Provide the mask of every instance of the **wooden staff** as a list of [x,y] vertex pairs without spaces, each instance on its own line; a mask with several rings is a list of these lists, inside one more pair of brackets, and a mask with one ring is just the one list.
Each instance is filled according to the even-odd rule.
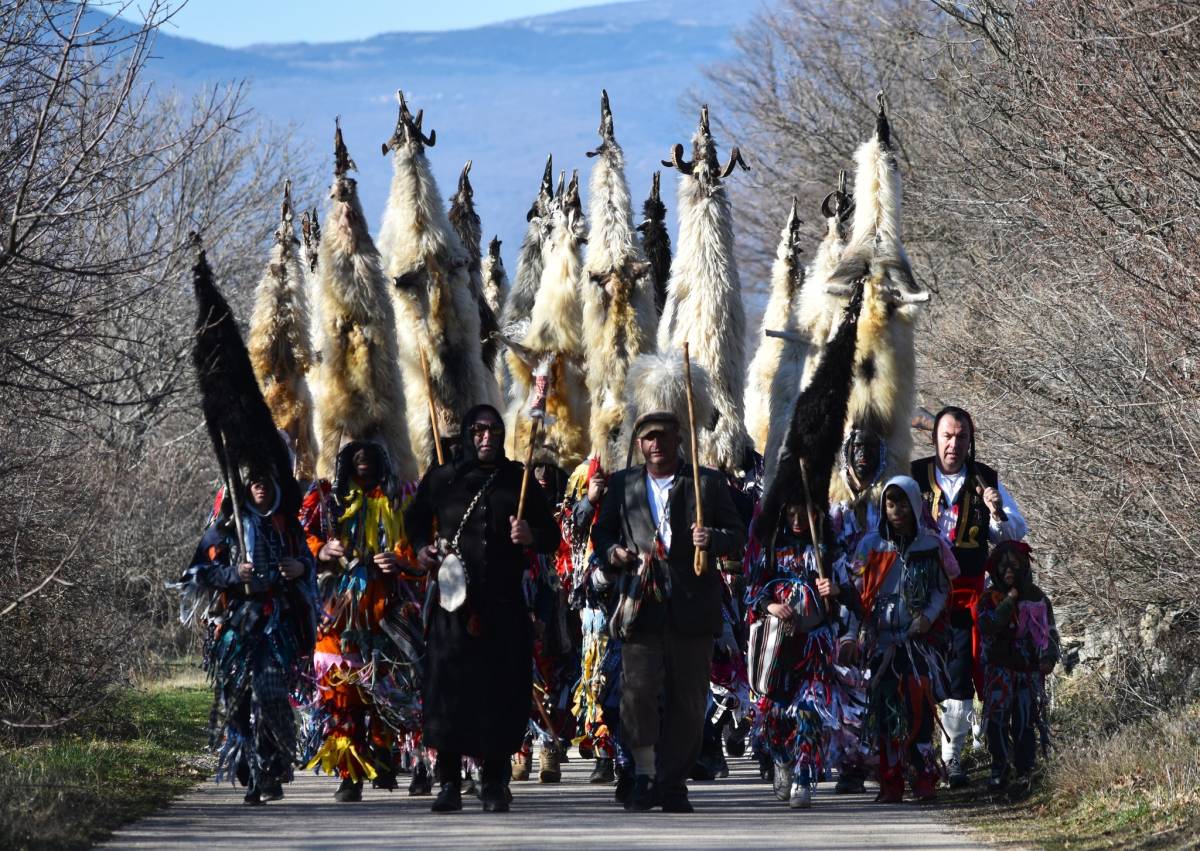
[[531,428],[526,458],[523,473],[516,519],[521,520],[523,516],[529,479],[531,474],[533,457],[537,434],[539,418],[531,418]]
[[[704,526],[698,454],[698,446],[690,365],[689,346],[686,340],[683,344],[683,354],[685,385],[687,397],[691,459],[694,485],[696,514],[695,523],[698,529]],[[707,552],[697,547],[694,552],[694,570],[697,576],[701,575],[705,572],[708,563]]]
[[[813,545],[819,579],[827,579],[828,577],[824,564],[818,532],[818,526],[815,507],[809,486],[806,461],[799,459],[799,466],[804,493],[810,535]],[[827,600],[819,597],[822,603],[822,607],[828,611]]]
[[[235,493],[232,485],[237,472],[231,469],[229,454],[223,433],[219,433],[225,472],[224,479],[225,495],[229,498],[241,555],[248,562],[253,564],[252,554],[246,551],[246,539],[244,533],[239,504],[239,495]],[[252,592],[251,584],[247,581],[244,585],[244,591],[248,597]]]
[[435,443],[436,458],[439,465],[444,464],[443,450],[440,439],[437,417],[427,359],[423,348],[418,348],[426,393],[433,439]]

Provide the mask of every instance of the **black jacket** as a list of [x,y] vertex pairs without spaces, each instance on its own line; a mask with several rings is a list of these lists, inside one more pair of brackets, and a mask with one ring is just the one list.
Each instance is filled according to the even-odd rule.
[[[516,514],[522,477],[522,465],[503,459],[487,493],[472,512],[459,542],[468,579],[467,602],[453,613],[443,610],[434,598],[427,612],[428,634],[423,683],[424,744],[447,752],[483,756],[507,756],[520,748],[530,711],[532,684],[532,630],[522,590],[522,576],[530,561],[525,549],[511,542],[509,517]],[[406,530],[415,551],[434,541],[434,521],[439,535],[452,540],[468,504],[487,479],[489,471],[476,465],[451,463],[435,467],[425,474],[405,515]],[[533,534],[532,550],[545,554],[556,552],[561,536],[541,488],[531,482],[524,512]]]
[[[666,561],[671,577],[671,597],[661,603],[648,596],[644,599],[633,629],[634,634],[661,631],[668,627],[683,635],[717,635],[722,629],[722,583],[714,558],[738,556],[745,544],[746,529],[731,497],[729,485],[720,473],[701,467],[701,491],[705,525],[713,530],[709,567],[702,576],[696,576],[693,566],[694,552],[691,529],[695,519],[695,498],[691,465],[683,463],[678,470],[669,500],[672,536],[672,545]],[[609,479],[607,492],[592,532],[593,548],[607,566],[606,573],[613,577],[612,552],[618,545],[644,553],[655,551],[655,526],[651,512],[646,481],[646,467],[642,465],[617,472]]]

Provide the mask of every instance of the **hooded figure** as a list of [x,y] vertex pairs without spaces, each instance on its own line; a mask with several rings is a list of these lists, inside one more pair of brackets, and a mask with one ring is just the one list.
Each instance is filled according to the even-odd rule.
[[881,496],[878,527],[862,539],[853,557],[851,572],[861,577],[861,598],[864,615],[865,653],[871,671],[866,736],[876,741],[879,756],[880,800],[897,803],[902,798],[906,774],[911,775],[913,794],[920,800],[933,800],[940,772],[933,740],[936,704],[946,687],[946,674],[940,648],[945,629],[944,611],[951,591],[939,535],[921,522],[923,502],[917,482],[906,475],[889,478]]
[[482,796],[486,810],[507,809],[503,785],[510,757],[521,746],[529,716],[532,692],[532,631],[521,583],[531,553],[552,554],[560,543],[560,533],[545,496],[535,482],[527,488],[524,519],[516,521],[523,474],[522,465],[504,457],[503,421],[498,410],[490,405],[473,406],[462,420],[460,460],[434,467],[425,474],[404,518],[418,559],[444,584],[445,552],[455,552],[465,572],[466,602],[449,612],[437,585],[427,614],[428,646],[423,683],[424,744],[438,750],[437,775],[442,788],[433,809],[441,811],[461,809],[460,770],[462,756],[471,755],[482,762]]
[[1033,581],[1031,548],[1023,542],[1007,540],[994,547],[985,565],[991,582],[976,604],[975,614],[981,636],[984,718],[987,743],[992,762],[988,789],[998,791],[1010,783],[1009,769],[1015,773],[1017,795],[1027,794],[1040,742],[1044,756],[1049,749],[1048,701],[1044,681],[1059,659],[1060,641],[1050,600]]

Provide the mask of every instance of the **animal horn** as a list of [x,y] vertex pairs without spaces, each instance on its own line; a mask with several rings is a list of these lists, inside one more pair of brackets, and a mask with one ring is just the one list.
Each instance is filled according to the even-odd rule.
[[336,116],[335,121],[335,176],[340,177],[345,176],[348,171],[353,170],[357,171],[357,167],[353,160],[349,156],[348,151],[344,143],[342,132],[340,126],[340,116]]
[[749,170],[747,165],[741,155],[739,148],[736,146],[731,149],[729,160],[721,172],[721,178],[727,178],[732,174],[736,167],[740,165],[743,170]]
[[586,152],[586,157],[591,158],[600,154],[606,146],[615,143],[612,113],[607,91],[602,88],[601,99],[601,119],[598,133],[601,138],[601,143],[596,149]]
[[877,94],[877,99],[878,109],[876,123],[876,135],[882,145],[887,148],[891,148],[890,123],[886,111],[886,98],[882,89]]
[[473,195],[473,191],[470,183],[469,176],[473,163],[473,160],[468,160],[465,164],[460,174],[458,185],[459,192],[467,196]]
[[543,196],[550,197],[552,193],[553,185],[553,165],[552,154],[548,154],[547,158],[541,184],[541,188],[540,192]]
[[707,137],[711,135],[709,115],[709,110],[707,104],[701,106],[699,126],[700,132]]
[[557,185],[555,192],[555,197],[561,199],[564,194],[564,189],[566,178],[566,173],[563,169],[559,174]]
[[826,195],[821,204],[822,215],[827,219],[836,217],[840,222],[844,222],[849,216],[853,208],[853,203],[846,191],[847,185],[847,176],[845,170],[839,172],[838,188]]
[[499,259],[500,255],[501,241],[498,236],[499,235],[493,237],[489,244],[488,249],[489,256],[494,259]]
[[673,167],[683,174],[688,175],[692,175],[694,168],[694,163],[688,161],[682,158],[684,149],[682,144],[678,143],[671,148],[671,159],[661,161],[664,166],[669,167]]
[[660,190],[661,172],[655,171],[652,177],[652,186],[650,195],[651,199],[657,202],[660,200]]

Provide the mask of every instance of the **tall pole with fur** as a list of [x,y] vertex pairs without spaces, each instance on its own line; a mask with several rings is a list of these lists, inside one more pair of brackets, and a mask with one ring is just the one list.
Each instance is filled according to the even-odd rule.
[[[688,343],[683,342],[683,356],[685,383],[688,407],[689,434],[695,498],[696,514],[695,523],[698,529],[704,526],[700,478],[700,468],[698,458],[698,445],[695,418],[695,406],[693,394]],[[707,554],[705,550],[696,547],[694,558],[694,570],[697,576],[702,575],[707,567]]]

